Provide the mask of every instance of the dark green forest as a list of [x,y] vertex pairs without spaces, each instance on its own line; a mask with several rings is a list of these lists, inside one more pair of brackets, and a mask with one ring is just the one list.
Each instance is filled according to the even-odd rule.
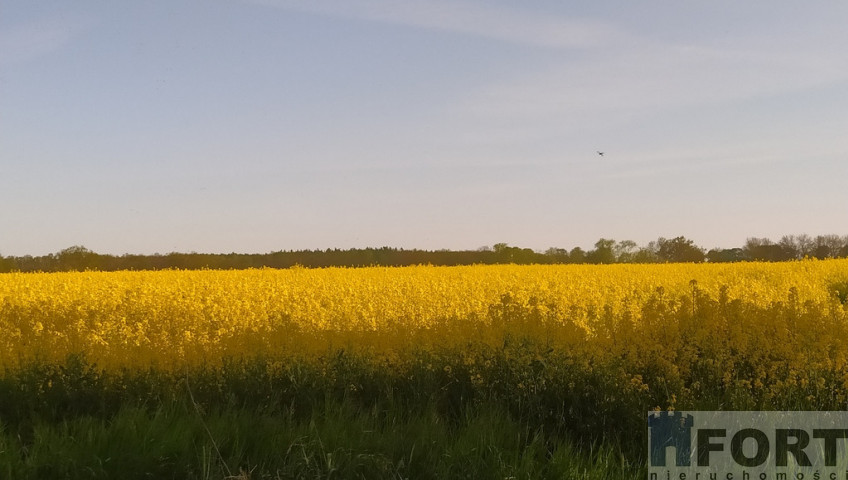
[[579,247],[568,249],[554,247],[541,251],[499,243],[474,250],[435,250],[403,249],[387,247],[342,249],[277,251],[263,254],[230,253],[226,254],[198,253],[173,253],[148,255],[128,254],[120,255],[100,254],[81,246],[73,246],[55,253],[39,256],[0,256],[0,272],[42,272],[94,270],[103,271],[132,270],[285,268],[295,267],[316,268],[339,266],[347,267],[428,265],[447,266],[483,264],[582,264],[702,262],[787,261],[809,258],[823,259],[848,257],[848,236],[830,235],[788,235],[775,242],[767,238],[748,238],[744,245],[736,248],[706,250],[683,236],[668,239],[662,237],[643,246],[629,240],[618,241],[601,237],[588,252]]

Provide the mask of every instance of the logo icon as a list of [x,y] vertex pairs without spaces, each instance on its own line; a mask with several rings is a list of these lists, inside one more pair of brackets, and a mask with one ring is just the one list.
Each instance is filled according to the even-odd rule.
[[680,412],[662,412],[649,412],[648,423],[650,434],[650,461],[652,466],[659,467],[666,467],[666,449],[671,446],[675,448],[675,466],[690,466],[691,456],[691,430],[693,426],[693,415],[684,415]]

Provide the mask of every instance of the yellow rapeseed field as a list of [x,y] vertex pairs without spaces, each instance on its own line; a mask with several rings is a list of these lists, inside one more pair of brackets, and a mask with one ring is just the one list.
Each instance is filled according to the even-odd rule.
[[[0,365],[8,371],[30,362],[61,363],[71,354],[83,354],[88,362],[104,370],[159,368],[169,370],[259,356],[278,363],[294,357],[307,358],[340,349],[373,353],[391,362],[414,350],[502,344],[505,338],[531,338],[552,348],[579,348],[602,355],[621,355],[641,344],[641,353],[678,345],[668,362],[680,364],[680,332],[686,330],[690,341],[700,334],[703,345],[724,345],[762,355],[801,355],[797,361],[837,362],[828,368],[845,367],[848,348],[833,336],[844,330],[845,310],[833,288],[848,281],[848,260],[778,263],[627,265],[500,266],[308,269],[225,271],[148,271],[53,273],[13,273],[0,275]],[[791,305],[798,316],[791,321],[812,321],[817,325],[786,325],[787,318],[762,319],[770,305]],[[787,339],[797,339],[803,330],[825,337],[808,339],[826,351],[800,353]],[[810,309],[815,310],[815,320],[803,320]],[[765,309],[746,315],[745,307]]]

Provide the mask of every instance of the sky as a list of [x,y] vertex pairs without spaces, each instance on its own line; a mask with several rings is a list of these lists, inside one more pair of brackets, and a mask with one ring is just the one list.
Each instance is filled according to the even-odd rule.
[[683,235],[706,249],[742,246],[748,237],[778,238],[791,233],[848,235],[848,1],[597,1],[592,2],[467,0],[164,0],[137,2],[0,0],[0,255],[44,255],[78,244],[100,253],[263,253],[280,250],[375,247],[469,250],[501,242],[532,249],[591,247],[600,238],[646,242]]

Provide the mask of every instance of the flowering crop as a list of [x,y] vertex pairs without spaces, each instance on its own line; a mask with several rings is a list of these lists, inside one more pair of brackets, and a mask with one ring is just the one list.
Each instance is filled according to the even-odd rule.
[[263,362],[269,371],[283,372],[293,362],[311,362],[322,372],[339,351],[365,360],[360,364],[394,378],[408,378],[415,364],[443,370],[448,382],[465,382],[473,389],[507,389],[509,396],[536,395],[556,384],[566,393],[584,382],[594,395],[619,401],[631,394],[655,405],[673,406],[706,398],[736,407],[843,405],[848,398],[848,318],[842,296],[848,284],[848,260],[782,263],[567,266],[496,266],[218,271],[98,272],[0,275],[0,364],[8,374],[28,365],[63,365],[71,358],[80,358],[101,374],[154,371],[179,373],[192,369],[215,369],[234,362]]
[[[342,347],[396,357],[411,348],[440,347],[478,342],[498,343],[508,333],[535,336],[554,346],[588,338],[598,349],[611,339],[610,320],[625,318],[634,328],[669,329],[662,318],[646,318],[646,308],[659,292],[669,299],[685,299],[694,295],[764,308],[792,297],[798,305],[843,312],[833,293],[834,286],[848,282],[848,259],[770,264],[760,263],[708,265],[507,266],[293,269],[286,270],[97,272],[0,275],[0,365],[8,369],[31,361],[62,362],[70,354],[83,354],[88,361],[104,370],[154,367],[169,370],[260,355],[275,360],[314,355]],[[752,339],[732,337],[728,341],[746,342]]]

